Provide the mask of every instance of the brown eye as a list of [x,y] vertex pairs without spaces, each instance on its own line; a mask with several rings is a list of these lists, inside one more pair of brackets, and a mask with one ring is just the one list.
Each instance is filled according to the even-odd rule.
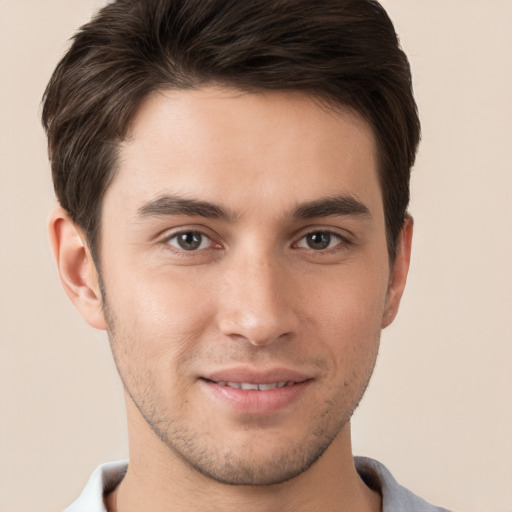
[[310,249],[320,251],[332,248],[341,243],[342,240],[340,236],[334,233],[326,231],[316,231],[307,234],[301,239],[297,245],[298,247]]
[[211,240],[206,236],[199,232],[195,231],[186,231],[174,235],[169,239],[168,243],[172,246],[179,249],[187,251],[194,251],[207,248],[211,245]]

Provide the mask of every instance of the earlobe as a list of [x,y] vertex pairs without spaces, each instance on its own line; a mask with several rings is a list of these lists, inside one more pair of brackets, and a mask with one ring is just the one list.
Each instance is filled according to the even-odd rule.
[[405,219],[404,224],[400,233],[397,245],[397,252],[394,264],[387,295],[386,305],[382,322],[382,329],[391,324],[397,315],[402,295],[405,287],[410,263],[412,241],[413,227],[413,220],[411,216],[407,215]]
[[58,268],[61,281],[66,293],[82,316],[92,327],[105,330],[106,324],[102,304],[102,298],[97,271],[88,247],[82,230],[72,222],[65,210],[59,207],[51,214],[48,224],[50,241]]

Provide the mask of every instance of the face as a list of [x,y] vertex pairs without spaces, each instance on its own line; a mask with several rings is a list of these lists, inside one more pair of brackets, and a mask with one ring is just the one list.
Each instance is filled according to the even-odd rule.
[[157,436],[162,450],[217,481],[239,484],[266,484],[284,481],[308,469],[330,445],[346,435],[350,416],[362,396],[374,366],[380,335],[390,304],[390,269],[387,252],[383,204],[377,176],[375,146],[370,128],[356,115],[348,111],[334,111],[303,95],[279,92],[247,94],[229,89],[205,88],[197,91],[161,92],[145,100],[134,120],[130,136],[120,149],[119,170],[104,198],[100,258],[104,292],[104,309],[114,356],[128,396],[129,415],[140,417],[139,436]]

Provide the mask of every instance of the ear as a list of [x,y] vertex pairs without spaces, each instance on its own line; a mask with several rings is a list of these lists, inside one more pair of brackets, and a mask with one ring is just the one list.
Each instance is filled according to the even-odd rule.
[[50,216],[48,224],[50,241],[56,261],[61,281],[65,291],[79,312],[89,325],[98,329],[106,330],[106,324],[102,304],[102,299],[97,271],[95,266],[83,232],[80,228],[73,223],[64,209],[59,207]]
[[387,294],[386,305],[383,318],[382,329],[391,324],[397,315],[401,298],[405,287],[410,263],[412,241],[413,227],[413,220],[411,216],[407,215],[398,239],[396,257],[391,275]]

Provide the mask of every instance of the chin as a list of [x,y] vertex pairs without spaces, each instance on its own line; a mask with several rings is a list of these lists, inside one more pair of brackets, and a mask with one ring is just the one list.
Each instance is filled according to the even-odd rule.
[[324,433],[324,437],[316,437],[293,444],[290,439],[276,446],[275,440],[270,442],[260,438],[258,443],[249,441],[237,448],[231,447],[224,450],[217,444],[213,450],[209,447],[196,447],[193,442],[184,447],[179,447],[172,443],[171,450],[190,466],[205,476],[221,484],[237,486],[264,486],[281,484],[302,474],[318,461],[333,441],[330,437],[326,438]]

